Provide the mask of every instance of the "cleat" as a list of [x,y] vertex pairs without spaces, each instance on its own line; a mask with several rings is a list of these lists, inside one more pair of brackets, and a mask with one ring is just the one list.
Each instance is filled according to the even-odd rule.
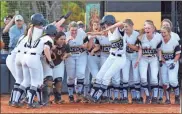
[[14,105],[13,104],[13,102],[9,101],[8,104],[10,106]]
[[[64,100],[54,100],[54,103],[57,104],[62,104],[66,101]],[[52,103],[51,102],[51,104],[52,104]]]
[[88,94],[87,98],[91,103],[95,103],[96,101],[96,99],[89,95]]
[[115,104],[119,104],[119,99],[118,98],[114,98],[113,103]]
[[109,102],[109,97],[105,96],[101,98],[101,103],[105,103]]
[[152,102],[150,103],[154,104],[158,104],[158,102],[156,101],[158,101],[156,97],[153,97],[152,100]]
[[69,97],[69,101],[70,103],[74,103],[75,101],[74,100],[74,96],[72,95],[70,96]]
[[85,103],[89,103],[89,100],[85,97],[84,96],[82,102]]
[[17,108],[21,108],[23,105],[22,103],[14,102],[13,106]]
[[77,93],[76,96],[76,103],[78,103],[82,101],[82,98],[81,93]]
[[140,98],[137,99],[136,97],[135,102],[137,104],[143,104],[143,103]]
[[38,104],[40,103],[31,103],[33,104],[28,104],[27,107],[29,109],[37,108],[41,108],[43,105]]
[[138,99],[134,98],[132,100],[132,104],[136,104],[136,100]]
[[113,98],[111,96],[109,99],[109,103],[113,103]]
[[143,97],[140,97],[140,100],[141,104],[144,104]]
[[128,104],[128,98],[126,97],[124,98],[123,99],[123,103],[121,104]]
[[171,104],[171,101],[170,100],[166,100],[165,103],[166,104]]
[[146,98],[145,104],[150,104],[151,99],[150,98],[148,95]]
[[178,105],[180,104],[180,100],[179,96],[175,96],[175,104],[179,104]]
[[158,100],[158,104],[163,104],[163,98],[159,98]]

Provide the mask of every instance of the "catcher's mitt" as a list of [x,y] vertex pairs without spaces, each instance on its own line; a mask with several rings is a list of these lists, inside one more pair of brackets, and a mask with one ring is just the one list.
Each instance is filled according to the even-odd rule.
[[0,41],[0,50],[4,48],[5,45],[3,41]]

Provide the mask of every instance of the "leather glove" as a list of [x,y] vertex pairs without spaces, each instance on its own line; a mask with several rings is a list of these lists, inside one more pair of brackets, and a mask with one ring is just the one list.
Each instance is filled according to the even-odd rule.
[[69,18],[69,17],[72,13],[70,10],[64,17],[65,19]]
[[170,71],[171,70],[175,68],[175,63],[171,63],[169,66]]
[[55,66],[53,62],[54,61],[49,61],[50,68],[54,68]]

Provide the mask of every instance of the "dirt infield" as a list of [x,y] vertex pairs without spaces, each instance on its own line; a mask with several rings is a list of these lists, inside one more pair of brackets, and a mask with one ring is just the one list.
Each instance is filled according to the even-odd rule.
[[174,96],[171,97],[172,101],[172,104],[170,105],[158,105],[148,104],[150,105],[142,104],[102,104],[88,104],[78,103],[72,104],[68,103],[68,99],[67,95],[63,95],[63,99],[67,100],[66,101],[66,103],[58,105],[57,104],[53,104],[49,106],[40,108],[41,109],[27,109],[26,106],[22,108],[16,108],[8,106],[9,95],[1,95],[1,113],[179,113],[180,111],[180,106],[178,105],[174,105]]

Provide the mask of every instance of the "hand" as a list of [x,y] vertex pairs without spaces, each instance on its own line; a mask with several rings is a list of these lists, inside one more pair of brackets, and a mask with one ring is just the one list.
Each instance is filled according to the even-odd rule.
[[175,63],[171,63],[171,64],[167,67],[171,70],[175,68]]
[[49,62],[50,68],[54,68],[55,66],[52,60],[50,61]]
[[67,59],[69,57],[66,56],[64,56],[60,58],[63,60],[63,61]]
[[139,61],[136,61],[135,65],[134,66],[135,69],[138,65],[139,63]]
[[163,65],[163,61],[161,61],[163,60],[159,61],[159,66],[162,67]]
[[95,54],[93,49],[90,53],[90,55],[94,56],[93,55]]

